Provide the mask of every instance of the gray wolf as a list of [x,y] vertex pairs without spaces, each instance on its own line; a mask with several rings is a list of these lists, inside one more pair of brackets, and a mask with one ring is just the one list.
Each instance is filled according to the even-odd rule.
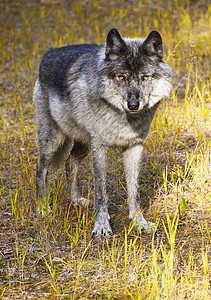
[[161,35],[156,31],[152,31],[146,39],[136,38],[122,38],[116,29],[111,29],[107,36],[105,44],[101,45],[89,44],[75,45],[51,49],[43,56],[39,70],[39,76],[35,86],[33,97],[36,109],[36,124],[39,148],[39,161],[36,171],[36,182],[38,211],[43,214],[49,213],[46,197],[45,186],[47,173],[50,166],[58,169],[66,160],[66,169],[67,177],[70,181],[70,197],[73,204],[83,203],[78,186],[77,173],[81,160],[91,151],[94,179],[95,194],[94,198],[96,214],[94,228],[92,232],[92,236],[109,236],[112,232],[109,222],[108,205],[108,199],[106,191],[106,155],[109,147],[121,147],[123,152],[123,160],[127,185],[129,216],[137,232],[142,229],[149,231],[154,228],[154,224],[145,220],[140,206],[138,184],[144,141],[148,133],[155,113],[161,99],[169,96],[171,88],[171,69],[163,60],[163,45]]

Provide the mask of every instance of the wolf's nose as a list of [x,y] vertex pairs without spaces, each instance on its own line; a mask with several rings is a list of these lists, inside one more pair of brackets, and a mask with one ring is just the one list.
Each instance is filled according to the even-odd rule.
[[131,99],[133,100],[128,101],[128,109],[131,111],[136,111],[139,107],[139,102],[137,100]]

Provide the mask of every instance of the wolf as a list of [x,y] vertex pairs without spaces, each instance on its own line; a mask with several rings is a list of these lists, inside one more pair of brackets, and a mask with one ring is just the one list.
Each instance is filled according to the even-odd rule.
[[42,58],[39,69],[39,75],[35,85],[33,97],[36,110],[36,126],[39,149],[39,160],[36,170],[37,211],[44,215],[50,211],[46,198],[45,186],[47,173],[50,166],[57,169],[66,162],[66,172],[70,185],[70,198],[74,205],[85,201],[80,194],[77,176],[80,162],[91,150],[95,192],[94,196],[95,210],[95,221],[92,236],[103,237],[108,237],[113,233],[109,223],[108,198],[106,191],[106,170],[108,149],[112,147],[122,147],[127,189],[127,200],[129,208],[129,217],[133,225],[138,232],[143,229],[147,232],[151,232],[156,224],[146,221],[141,210],[138,187],[144,141],[147,136],[152,121],[161,99],[169,96],[171,89],[171,68],[163,61],[163,45],[161,35],[155,30],[151,31],[146,38],[122,38],[117,29],[113,28],[108,32],[105,44],[101,45],[91,44],[82,44],[50,49]]

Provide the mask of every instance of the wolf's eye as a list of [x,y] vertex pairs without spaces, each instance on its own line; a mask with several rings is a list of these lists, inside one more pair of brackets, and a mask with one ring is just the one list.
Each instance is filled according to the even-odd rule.
[[125,76],[121,75],[120,76],[119,74],[118,79],[122,81],[125,80]]
[[145,81],[149,79],[149,76],[148,75],[144,75],[143,77],[142,75],[142,80]]

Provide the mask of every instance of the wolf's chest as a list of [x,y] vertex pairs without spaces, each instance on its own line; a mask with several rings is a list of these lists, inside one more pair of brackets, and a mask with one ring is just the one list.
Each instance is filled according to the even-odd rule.
[[114,122],[111,124],[104,124],[103,129],[101,126],[101,130],[97,133],[95,134],[99,134],[99,138],[100,138],[104,145],[111,147],[125,147],[139,143],[143,143],[144,135],[142,130],[140,127],[138,130],[134,130],[131,126],[124,124],[121,122]]

